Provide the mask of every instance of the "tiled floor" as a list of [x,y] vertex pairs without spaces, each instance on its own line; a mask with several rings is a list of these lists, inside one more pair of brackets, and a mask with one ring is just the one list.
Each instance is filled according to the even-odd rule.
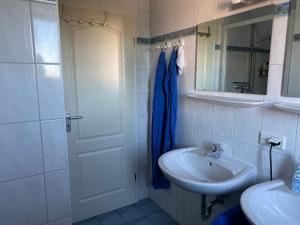
[[164,212],[153,202],[149,199],[145,199],[133,205],[110,212],[103,215],[92,218],[75,224],[73,225],[178,225],[173,219]]

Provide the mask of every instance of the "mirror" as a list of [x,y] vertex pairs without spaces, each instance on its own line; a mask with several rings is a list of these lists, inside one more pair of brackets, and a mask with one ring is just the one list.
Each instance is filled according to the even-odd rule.
[[293,0],[291,3],[289,18],[289,22],[287,36],[286,51],[285,58],[284,73],[282,89],[282,95],[289,97],[300,97],[300,65],[299,61],[300,57],[300,0]]
[[200,91],[213,91],[224,92],[247,93],[265,95],[267,91],[268,70],[269,64],[272,28],[274,13],[274,6],[268,6],[225,18],[198,25],[197,30],[197,44],[196,77],[196,89]]

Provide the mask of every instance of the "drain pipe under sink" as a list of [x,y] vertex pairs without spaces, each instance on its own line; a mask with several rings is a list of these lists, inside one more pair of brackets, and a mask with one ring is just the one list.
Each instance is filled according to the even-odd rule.
[[207,207],[207,205],[206,203],[207,195],[203,194],[201,196],[201,217],[203,221],[205,221],[209,219],[211,215],[213,207],[218,204],[224,204],[224,196],[217,196],[215,200],[211,201]]

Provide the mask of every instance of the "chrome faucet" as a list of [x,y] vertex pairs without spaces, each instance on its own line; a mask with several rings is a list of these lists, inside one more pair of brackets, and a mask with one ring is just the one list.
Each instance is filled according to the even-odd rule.
[[208,156],[212,157],[216,159],[219,159],[220,158],[222,153],[223,153],[223,150],[220,144],[214,144],[210,146],[208,152],[207,151],[205,155]]

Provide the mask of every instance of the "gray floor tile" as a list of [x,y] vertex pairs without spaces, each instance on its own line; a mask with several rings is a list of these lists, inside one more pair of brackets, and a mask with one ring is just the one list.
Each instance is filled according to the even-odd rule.
[[158,207],[155,203],[151,202],[149,202],[145,204],[139,206],[138,209],[141,211],[142,215],[147,216],[152,214],[158,212],[162,211],[160,207]]
[[125,221],[127,223],[140,219],[144,216],[138,208],[134,205],[130,207],[128,207],[119,211],[120,214]]
[[148,216],[146,217],[148,218],[157,225],[167,225],[171,223],[172,222],[174,222],[172,218],[168,215],[165,213],[161,211],[162,212],[158,212]]
[[137,220],[127,224],[125,225],[157,225],[151,221],[150,220],[146,218],[142,218],[142,219]]
[[125,224],[125,220],[116,212],[115,213],[109,214],[102,217],[98,217],[99,224],[102,225],[121,225]]
[[151,202],[153,202],[148,198],[144,199],[143,199],[137,202],[136,205],[136,206],[140,207],[139,206],[147,204]]
[[149,199],[145,199],[133,205],[128,206],[96,217],[74,224],[75,225],[179,225],[172,218],[162,211],[162,209],[152,201]]

